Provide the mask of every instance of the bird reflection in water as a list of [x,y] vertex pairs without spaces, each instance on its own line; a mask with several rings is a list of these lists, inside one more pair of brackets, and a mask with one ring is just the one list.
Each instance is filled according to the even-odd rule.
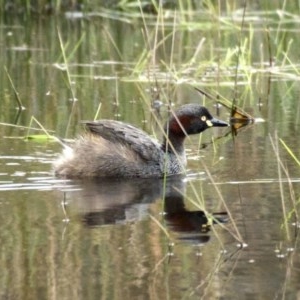
[[148,210],[150,204],[155,202],[159,198],[165,197],[164,204],[164,218],[169,229],[177,233],[178,239],[193,243],[207,243],[210,238],[209,232],[212,224],[213,223],[227,223],[227,212],[211,213],[213,222],[211,222],[204,212],[200,210],[190,211],[185,208],[184,199],[184,194],[186,182],[182,180],[181,176],[169,177],[165,184],[162,179],[134,179],[126,180],[122,179],[114,180],[94,180],[80,181],[81,191],[72,194],[72,202],[76,201],[82,216],[83,223],[88,227],[92,227],[116,224],[125,224],[129,222],[135,222],[146,219],[149,215]]
[[165,197],[165,219],[167,224],[170,229],[178,233],[178,239],[193,243],[202,244],[207,243],[210,238],[209,232],[212,224],[221,223],[226,223],[228,218],[227,212],[212,213],[210,218],[207,216],[204,211],[198,210],[190,211],[185,208],[184,199],[181,193],[175,191]]

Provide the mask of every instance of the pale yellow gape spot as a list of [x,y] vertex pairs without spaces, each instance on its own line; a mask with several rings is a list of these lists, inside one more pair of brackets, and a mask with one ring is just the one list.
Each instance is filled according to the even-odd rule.
[[205,121],[208,127],[212,127],[213,125],[211,121],[206,119],[208,118],[206,116],[202,116],[201,119],[204,123]]
[[206,123],[208,127],[212,127],[213,125],[213,124],[210,120],[206,120]]

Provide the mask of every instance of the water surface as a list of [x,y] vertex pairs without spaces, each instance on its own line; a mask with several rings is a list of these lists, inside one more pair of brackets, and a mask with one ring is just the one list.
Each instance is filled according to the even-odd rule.
[[[259,44],[265,37],[258,24],[270,24],[271,37],[275,39],[275,29],[279,27],[275,14],[270,17],[251,22],[250,16],[247,22],[255,27],[250,64],[253,69],[248,78],[242,70],[239,75],[238,86],[234,87],[234,62],[231,69],[220,64],[220,72],[210,55],[227,51],[235,40],[236,32],[233,27],[221,27],[221,39],[214,39],[220,32],[217,27],[184,27],[176,36],[177,48],[174,53],[174,68],[178,70],[195,53],[200,37],[206,39],[203,50],[186,74],[182,73],[177,82],[173,72],[158,62],[168,61],[173,41],[166,38],[165,48],[157,48],[157,62],[141,72],[137,57],[142,58],[142,51],[145,47],[141,18],[131,19],[130,23],[103,18],[78,19],[58,18],[37,19],[30,22],[9,18],[2,20],[0,29],[1,65],[5,65],[25,109],[19,114],[12,86],[5,71],[1,73],[0,104],[0,164],[1,248],[0,269],[1,298],[6,299],[215,299],[296,299],[300,287],[298,234],[299,166],[284,147],[280,138],[299,159],[299,89],[295,69],[286,67],[268,72],[257,67],[267,63],[265,43]],[[203,88],[231,99],[236,89],[240,106],[255,117],[265,120],[244,127],[236,132],[229,128],[219,128],[205,131],[201,136],[192,137],[187,141],[188,167],[186,176],[167,180],[74,181],[55,178],[51,172],[51,164],[61,151],[60,145],[52,141],[25,140],[24,135],[40,132],[3,124],[29,126],[32,115],[46,128],[58,136],[72,138],[81,131],[80,120],[93,119],[101,102],[99,117],[123,120],[142,128],[151,134],[161,135],[156,119],[166,120],[167,104],[171,98],[174,107],[191,102],[204,102],[213,114],[224,120],[229,119],[229,111],[224,107],[218,112],[214,102],[200,97],[192,85]],[[295,39],[288,53],[291,59],[296,56],[298,28],[290,24],[277,34],[286,35],[286,44]],[[58,35],[59,30],[64,43],[71,80],[69,84]],[[218,212],[221,224],[207,225],[204,218]],[[160,115],[153,114],[152,104],[154,100],[161,100]],[[278,55],[277,65],[284,64],[282,56]],[[155,32],[155,27],[149,25],[150,33]],[[164,35],[173,31],[167,26]],[[32,127],[39,128],[37,122],[32,122]],[[202,63],[201,73],[196,67]]]

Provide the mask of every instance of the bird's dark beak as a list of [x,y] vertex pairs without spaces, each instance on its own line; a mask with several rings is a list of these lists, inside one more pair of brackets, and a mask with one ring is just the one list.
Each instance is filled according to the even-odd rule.
[[225,127],[230,126],[227,122],[214,118],[211,119],[206,121],[207,125],[210,127]]

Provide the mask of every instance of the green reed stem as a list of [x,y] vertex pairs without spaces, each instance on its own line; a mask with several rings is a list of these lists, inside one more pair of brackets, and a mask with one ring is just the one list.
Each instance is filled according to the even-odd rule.
[[24,109],[24,105],[23,107],[22,102],[19,96],[19,94],[10,76],[6,67],[7,66],[4,66],[4,70],[8,78],[12,88],[14,92],[15,98],[17,102],[19,111],[25,110]]

